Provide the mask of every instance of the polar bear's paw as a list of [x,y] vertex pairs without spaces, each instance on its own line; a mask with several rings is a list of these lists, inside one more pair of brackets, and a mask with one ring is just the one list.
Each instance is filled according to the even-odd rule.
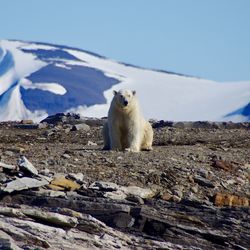
[[153,150],[152,146],[147,147],[141,149],[144,151],[152,151]]
[[132,148],[125,148],[125,152],[139,152],[140,150],[136,148],[130,147]]

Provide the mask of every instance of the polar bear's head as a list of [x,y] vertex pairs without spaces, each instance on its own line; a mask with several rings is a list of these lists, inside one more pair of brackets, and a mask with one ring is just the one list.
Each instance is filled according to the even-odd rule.
[[125,109],[130,107],[134,102],[136,98],[135,97],[136,91],[126,90],[120,90],[117,92],[118,91],[113,91],[114,95],[114,99],[117,105],[121,108],[125,108]]

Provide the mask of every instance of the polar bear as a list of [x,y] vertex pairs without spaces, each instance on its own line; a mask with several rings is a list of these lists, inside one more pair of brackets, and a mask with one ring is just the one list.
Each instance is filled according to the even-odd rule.
[[141,150],[152,150],[153,135],[153,131],[152,127],[149,122],[144,119],[141,113],[136,95],[136,91],[126,90],[120,90],[118,91],[113,91],[114,95],[108,114],[108,119],[103,128],[104,150],[122,150],[134,152],[138,152]]

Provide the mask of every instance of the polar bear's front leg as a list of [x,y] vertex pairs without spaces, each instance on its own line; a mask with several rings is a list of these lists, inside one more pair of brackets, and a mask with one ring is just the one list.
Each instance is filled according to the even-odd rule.
[[112,126],[112,124],[109,128],[110,139],[111,149],[112,150],[117,150],[121,151],[122,150],[121,139],[121,133],[120,129],[116,126]]
[[141,143],[141,132],[139,126],[138,126],[134,124],[129,130],[128,133],[128,148],[125,149],[125,151],[135,152],[139,152],[140,151]]

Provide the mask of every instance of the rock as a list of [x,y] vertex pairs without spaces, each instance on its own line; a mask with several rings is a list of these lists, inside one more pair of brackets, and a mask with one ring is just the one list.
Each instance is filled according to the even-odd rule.
[[20,120],[22,121],[19,123],[23,124],[27,124],[25,125],[30,124],[34,124],[33,120]]
[[37,170],[33,165],[33,164],[29,162],[27,158],[25,156],[21,156],[19,160],[18,161],[18,166],[22,169],[27,171],[34,175],[38,175],[38,171]]
[[207,178],[209,175],[208,171],[202,168],[198,169],[198,174],[204,178]]
[[131,194],[130,194],[128,195],[127,195],[126,199],[129,201],[131,201],[139,204],[142,205],[144,204],[144,200],[139,196]]
[[21,146],[14,147],[16,146],[8,148],[7,149],[7,150],[13,152],[15,154],[21,154],[29,148],[26,146],[19,147]]
[[[51,174],[50,170],[47,168],[43,168],[45,169],[40,170],[40,172],[39,172],[41,175],[50,176]],[[45,163],[47,163],[46,161]]]
[[20,209],[17,209],[9,207],[4,207],[0,206],[0,214],[5,216],[12,217],[16,217],[20,218],[25,216],[24,215],[21,211]]
[[245,207],[249,207],[249,199],[246,197],[242,197],[234,195],[229,194],[217,193],[214,197],[214,204],[217,206],[236,206]]
[[16,124],[14,127],[16,128],[23,129],[38,129],[38,124]]
[[88,141],[87,144],[89,146],[97,146],[97,143],[90,141]]
[[4,168],[5,169],[13,170],[17,169],[17,167],[13,165],[6,164],[2,162],[0,162],[0,167]]
[[109,191],[107,192],[118,191],[116,190],[120,189],[118,185],[114,183],[108,182],[97,181],[93,183],[88,187],[91,189],[93,189],[103,191]]
[[59,177],[55,177],[51,182],[49,186],[50,187],[54,187],[56,186],[60,188],[57,190],[61,190],[62,187],[64,191],[65,190],[72,191],[79,189],[80,187],[80,185],[73,181],[65,178],[64,176],[57,176]]
[[158,192],[159,191],[155,191],[148,188],[141,188],[136,186],[132,186],[124,187],[124,186],[119,189],[122,190],[125,194],[130,195],[138,196],[142,198],[143,199],[149,199],[154,197]]
[[234,169],[233,165],[228,162],[221,160],[216,160],[213,162],[213,166],[217,168],[222,169],[226,171],[232,171]]
[[155,128],[168,127],[172,127],[173,126],[173,122],[172,121],[168,121],[160,120],[161,121],[157,121],[152,124],[152,127]]
[[65,153],[65,154],[62,155],[62,158],[67,159],[71,158],[71,156]]
[[38,124],[38,128],[40,129],[44,129],[48,128],[48,124],[46,122],[42,122]]
[[84,123],[80,123],[82,124],[77,124],[72,126],[71,131],[81,131],[88,132],[90,130],[90,126]]
[[[43,195],[43,196],[58,197],[65,197],[66,195],[66,193],[62,191],[53,190],[41,189],[35,194]],[[58,187],[57,185],[56,187]]]
[[197,193],[198,191],[198,185],[193,186],[191,187],[191,191],[194,193]]
[[5,250],[22,250],[21,248],[16,245],[14,241],[10,235],[1,230],[0,231],[0,249]]
[[173,201],[176,202],[180,202],[181,201],[181,197],[177,196],[178,195],[173,195],[172,198]]
[[133,226],[135,221],[135,219],[130,215],[126,213],[119,213],[115,215],[113,219],[114,226],[118,228],[128,228]]
[[6,156],[13,157],[15,155],[13,151],[8,151],[8,150],[4,152],[5,157]]
[[162,194],[161,199],[167,201],[168,201],[172,200],[173,195],[167,192],[166,192]]
[[43,120],[42,119],[41,123],[46,122],[46,123],[56,125],[62,123],[70,124],[74,124],[81,123],[82,121],[79,114],[69,113],[65,114],[63,113],[57,113],[57,114],[49,116]]
[[197,175],[196,174],[193,178],[195,182],[199,184],[201,186],[203,186],[211,188],[215,188],[215,184],[211,182],[211,181]]
[[6,174],[2,173],[0,173],[0,184],[1,184],[5,183],[8,179],[7,180]]
[[115,200],[123,200],[127,198],[127,196],[123,191],[119,190],[111,192],[107,192],[104,194],[104,198],[105,197]]
[[35,231],[40,229],[41,231],[41,228],[46,228],[46,230],[48,234],[52,232],[52,230],[48,230],[49,227],[29,221],[25,221],[15,218],[3,218],[1,219],[0,220],[0,230],[1,230],[10,235],[14,238],[16,238],[20,241],[27,242],[28,240],[29,244],[29,245],[33,244],[40,247],[47,248],[51,247],[51,246],[47,241],[40,237],[35,234]]
[[173,194],[179,197],[180,198],[184,197],[183,196],[183,192],[179,190],[173,190]]
[[84,175],[81,173],[76,173],[78,174],[72,173],[68,174],[68,176],[69,178],[74,180],[81,184],[82,184],[84,179]]
[[41,211],[37,209],[22,209],[22,213],[34,219],[39,221],[43,221],[50,224],[62,227],[70,227],[68,228],[76,227],[78,223],[78,222],[77,218],[72,217],[56,213],[48,212]]
[[50,185],[46,186],[54,191],[65,191],[65,187],[57,186],[58,185],[48,184]]
[[47,185],[48,185],[49,182],[43,179],[44,180],[39,180],[32,178],[25,177],[21,178],[18,178],[15,180],[7,183],[5,187],[1,187],[0,189],[5,192],[11,193],[12,192],[17,191],[34,188],[41,187]]

